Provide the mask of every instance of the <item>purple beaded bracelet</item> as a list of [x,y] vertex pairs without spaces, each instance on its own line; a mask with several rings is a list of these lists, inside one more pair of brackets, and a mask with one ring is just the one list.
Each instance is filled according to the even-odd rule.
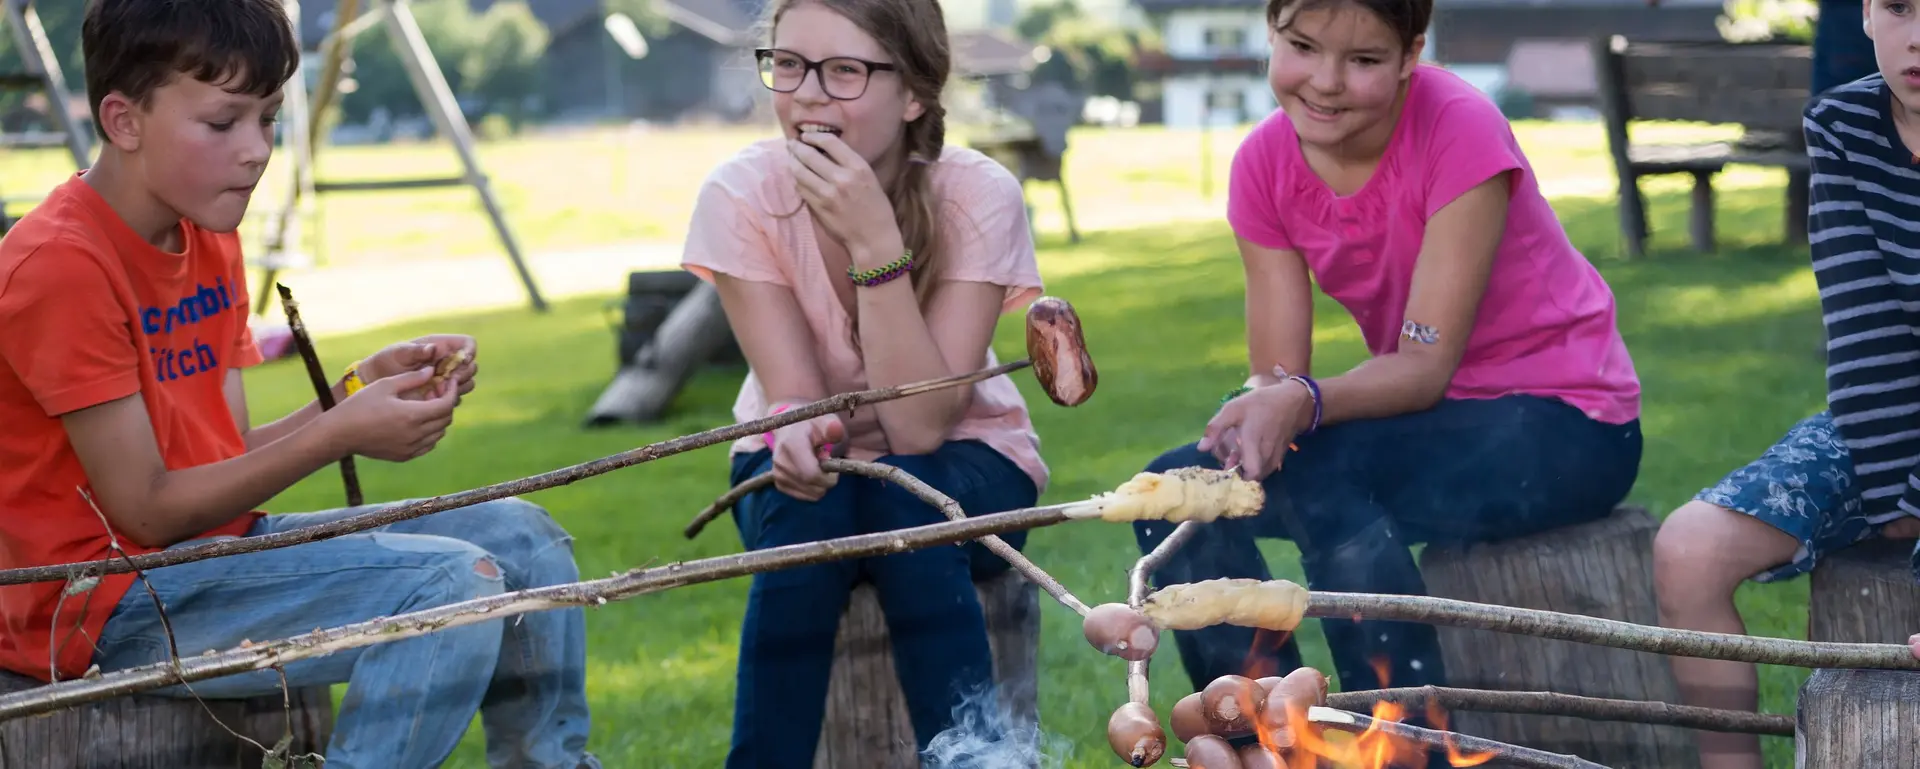
[[1322,420],[1323,412],[1320,388],[1317,383],[1309,377],[1301,375],[1290,375],[1287,380],[1299,382],[1308,389],[1313,399],[1314,409],[1310,425],[1298,435],[1303,436],[1312,434],[1316,431]]

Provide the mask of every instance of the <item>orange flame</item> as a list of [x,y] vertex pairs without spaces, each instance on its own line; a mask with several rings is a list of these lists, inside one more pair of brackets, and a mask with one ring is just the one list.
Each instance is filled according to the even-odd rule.
[[[1395,769],[1401,767],[1424,767],[1429,749],[1425,744],[1390,734],[1384,724],[1402,722],[1405,718],[1405,708],[1397,703],[1377,701],[1370,714],[1374,722],[1358,735],[1327,728],[1309,721],[1305,709],[1291,708],[1284,715],[1284,728],[1272,728],[1265,722],[1278,719],[1282,714],[1271,714],[1265,719],[1255,719],[1258,742],[1269,750],[1269,755],[1284,755],[1287,769]],[[1495,757],[1495,753],[1465,754],[1451,739],[1445,745],[1449,765],[1456,767],[1473,767],[1486,763]],[[1431,701],[1425,711],[1434,729],[1445,730],[1445,713]],[[1371,661],[1384,688],[1388,679],[1389,663],[1382,657]]]

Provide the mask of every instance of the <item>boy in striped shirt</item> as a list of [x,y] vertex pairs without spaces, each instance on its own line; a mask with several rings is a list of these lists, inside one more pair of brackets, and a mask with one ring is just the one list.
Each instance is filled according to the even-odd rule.
[[[1746,633],[1732,596],[1742,581],[1772,582],[1808,573],[1821,555],[1875,536],[1910,540],[1920,535],[1920,26],[1910,0],[1864,0],[1865,32],[1872,40],[1878,71],[1815,95],[1805,110],[1803,124],[1811,168],[1810,244],[1827,340],[1828,409],[1798,422],[1758,459],[1734,471],[1669,516],[1656,539],[1655,567],[1662,625],[1715,632]],[[1677,657],[1671,663],[1685,704],[1749,710],[1757,707],[1757,675],[1752,664]],[[1762,765],[1757,736],[1699,732],[1702,769],[1759,769]],[[1920,548],[1916,548],[1910,569],[1920,580]],[[1920,634],[1907,639],[1920,657]]]

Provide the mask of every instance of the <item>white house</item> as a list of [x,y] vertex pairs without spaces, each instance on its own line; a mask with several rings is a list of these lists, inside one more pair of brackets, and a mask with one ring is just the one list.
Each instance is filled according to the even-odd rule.
[[1142,78],[1157,77],[1161,85],[1162,123],[1173,128],[1194,128],[1209,122],[1216,126],[1237,125],[1258,120],[1277,107],[1266,79],[1266,64],[1270,52],[1266,30],[1264,0],[1136,0],[1136,4],[1160,30],[1166,52],[1142,58],[1137,69]]

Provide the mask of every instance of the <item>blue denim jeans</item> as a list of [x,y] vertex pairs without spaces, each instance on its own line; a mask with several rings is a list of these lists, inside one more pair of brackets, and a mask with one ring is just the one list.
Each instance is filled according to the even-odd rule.
[[[1291,539],[1300,548],[1309,590],[1421,595],[1426,588],[1409,546],[1418,543],[1463,543],[1514,537],[1606,517],[1634,486],[1643,443],[1637,420],[1622,426],[1602,423],[1559,401],[1525,395],[1486,400],[1447,400],[1423,412],[1336,424],[1299,439],[1280,470],[1262,481],[1268,500],[1261,516],[1219,520],[1205,526],[1153,576],[1156,586],[1221,578],[1271,579],[1255,537]],[[1446,684],[1436,630],[1425,623],[1321,620],[1342,690]],[[1253,629],[1222,625],[1173,635],[1196,692],[1220,675],[1282,676],[1303,664],[1292,637],[1257,636]],[[1165,453],[1147,467],[1156,472],[1188,466],[1219,467],[1215,458],[1190,444]],[[1135,525],[1137,543],[1144,554],[1164,540],[1173,526],[1144,520]],[[1389,680],[1382,682],[1372,663],[1386,661]]]
[[[526,588],[578,581],[570,537],[541,507],[510,497],[404,521],[383,528],[275,550],[217,558],[152,570],[146,576],[164,604],[181,655],[235,647],[243,640],[264,641]],[[439,766],[459,742],[477,713],[483,718],[490,765],[566,769],[597,765],[585,752],[590,719],[584,692],[585,634],[583,609],[569,607],[451,628],[420,637],[356,648],[285,665],[286,682],[294,687],[348,683],[326,758],[327,769],[408,769]],[[104,672],[167,660],[167,638],[149,593],[137,583],[119,603],[104,630],[94,660]],[[263,670],[191,683],[191,692],[207,698],[238,698],[279,692],[279,673]],[[314,525],[366,511],[354,508],[263,517],[248,534],[255,536]],[[157,693],[189,697],[186,687],[175,686]]]
[[[874,558],[837,561],[758,574],[751,580],[741,636],[732,747],[725,765],[730,769],[811,769],[821,731],[838,626],[854,586],[863,580],[873,584],[886,619],[900,681],[919,749],[924,751],[936,735],[954,724],[954,712],[966,695],[994,696],[992,660],[974,580],[1006,571],[1011,566],[975,541],[959,546],[939,546]],[[732,512],[744,546],[751,550],[927,525],[945,520],[940,512],[895,484],[842,473],[830,491],[816,503],[795,499],[771,487],[739,500]],[[954,499],[971,518],[1033,506],[1038,496],[1031,478],[1006,457],[977,441],[952,441],[929,455],[890,455],[877,461],[900,468]],[[772,469],[771,453],[735,454],[730,477],[734,485]],[[1017,550],[1025,545],[1025,531],[1000,536]]]

